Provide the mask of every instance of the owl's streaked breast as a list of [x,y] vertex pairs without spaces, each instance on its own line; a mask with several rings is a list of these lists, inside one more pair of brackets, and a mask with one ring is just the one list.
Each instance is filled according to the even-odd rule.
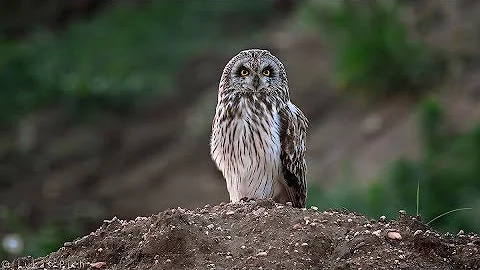
[[280,135],[280,120],[278,112],[274,106],[269,108],[262,101],[248,97],[242,97],[229,107],[217,107],[216,120],[213,125],[211,143],[211,154],[217,166],[225,177],[231,201],[239,201],[242,197],[255,198],[262,198],[271,197],[281,189],[278,179],[280,177],[281,167],[280,154],[281,150]]

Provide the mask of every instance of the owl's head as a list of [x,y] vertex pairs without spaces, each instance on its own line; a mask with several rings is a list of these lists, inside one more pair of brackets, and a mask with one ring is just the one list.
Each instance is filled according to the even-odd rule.
[[288,91],[286,71],[282,63],[267,50],[253,49],[242,51],[231,59],[227,64],[223,72],[220,82],[220,92],[224,91],[235,92],[233,91],[252,92],[260,92],[280,94],[288,98]]

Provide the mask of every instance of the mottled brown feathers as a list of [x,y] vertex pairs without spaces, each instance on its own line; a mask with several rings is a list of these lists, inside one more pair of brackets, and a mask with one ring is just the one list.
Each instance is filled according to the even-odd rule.
[[[231,201],[237,201],[245,197],[250,198],[265,198],[270,197],[279,202],[290,202],[297,207],[305,207],[306,195],[306,178],[305,145],[307,120],[303,114],[290,100],[286,72],[281,62],[267,51],[254,49],[241,52],[230,60],[224,70],[220,81],[218,99],[215,116],[212,124],[211,153],[212,158],[225,178]],[[248,71],[238,73],[239,69]],[[263,72],[267,67],[270,72]]]

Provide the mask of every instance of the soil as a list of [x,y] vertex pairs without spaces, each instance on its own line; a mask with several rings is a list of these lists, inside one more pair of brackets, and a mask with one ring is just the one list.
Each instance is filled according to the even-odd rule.
[[480,238],[476,235],[468,235],[461,232],[457,235],[441,235],[422,223],[419,217],[410,217],[403,211],[399,211],[398,219],[390,221],[383,219],[373,220],[361,215],[341,210],[318,211],[315,206],[310,209],[298,209],[275,203],[270,200],[222,204],[189,210],[178,208],[165,211],[149,217],[141,217],[128,221],[116,218],[104,221],[102,226],[85,237],[66,243],[58,251],[40,259],[24,258],[14,261],[7,269],[46,269],[127,269],[480,269]]

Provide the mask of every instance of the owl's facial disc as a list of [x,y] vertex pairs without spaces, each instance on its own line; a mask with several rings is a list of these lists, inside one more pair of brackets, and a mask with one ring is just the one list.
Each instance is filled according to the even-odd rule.
[[247,91],[258,92],[265,91],[269,88],[272,78],[275,74],[272,67],[270,65],[253,67],[249,65],[244,64],[239,66],[234,77],[234,81],[240,84],[241,88]]

